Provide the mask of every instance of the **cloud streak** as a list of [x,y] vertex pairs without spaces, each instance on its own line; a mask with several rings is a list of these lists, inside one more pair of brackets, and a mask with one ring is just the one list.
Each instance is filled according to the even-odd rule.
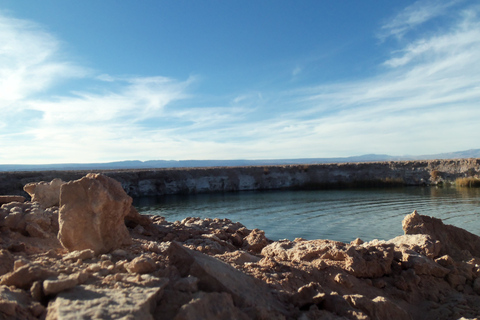
[[462,2],[457,0],[449,1],[428,0],[430,1],[418,1],[407,7],[394,17],[388,22],[382,26],[378,36],[382,41],[389,37],[394,37],[398,39],[402,38],[406,34],[423,24],[439,16],[445,15],[448,9]]

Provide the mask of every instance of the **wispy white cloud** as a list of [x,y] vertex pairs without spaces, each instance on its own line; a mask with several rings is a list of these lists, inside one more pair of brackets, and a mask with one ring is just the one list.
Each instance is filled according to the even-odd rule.
[[[107,152],[112,150],[112,145],[117,151],[127,147],[121,143],[135,134],[140,134],[154,124],[155,120],[165,117],[165,107],[174,101],[187,98],[186,88],[196,80],[192,77],[184,81],[178,81],[164,77],[118,77],[106,75],[95,76],[95,72],[74,63],[63,57],[60,41],[36,24],[28,21],[13,18],[0,14],[0,114],[0,159],[1,163],[24,161],[28,162],[69,161],[93,161],[98,158],[107,158]],[[72,92],[67,95],[46,97],[41,96],[61,81],[74,78],[83,78],[93,83],[97,82],[95,91],[87,90]],[[109,160],[116,157],[116,153],[111,153]]]
[[382,26],[379,35],[378,35],[380,39],[385,39],[391,36],[398,38],[402,38],[405,34],[419,26],[437,17],[448,13],[448,9],[462,1],[456,0],[447,1],[437,0],[420,0],[407,7],[394,17],[389,19],[389,21]]
[[5,16],[0,13],[0,103],[4,105],[9,102],[20,100],[27,96],[44,90],[54,83],[66,78],[79,77],[83,77],[88,71],[87,69],[61,59],[59,49],[60,43],[52,36],[34,23]]

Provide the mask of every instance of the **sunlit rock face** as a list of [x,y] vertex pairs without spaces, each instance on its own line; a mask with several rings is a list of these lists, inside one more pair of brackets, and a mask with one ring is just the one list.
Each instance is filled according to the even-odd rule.
[[87,249],[91,249],[97,253],[106,253],[130,242],[130,238],[124,222],[131,209],[132,198],[128,196],[117,181],[100,174],[89,174],[84,178],[67,183],[62,186],[60,195],[59,230],[58,237],[63,246],[70,251]]
[[31,202],[38,202],[42,207],[47,208],[59,205],[59,200],[60,190],[61,186],[65,183],[60,179],[54,179],[50,182],[45,182],[43,181],[34,183],[30,183],[24,186],[24,191],[28,193],[31,197]]

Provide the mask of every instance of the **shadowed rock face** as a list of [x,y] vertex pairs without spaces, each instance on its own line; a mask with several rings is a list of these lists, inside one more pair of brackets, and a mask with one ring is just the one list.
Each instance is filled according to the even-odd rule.
[[94,250],[96,254],[109,252],[125,244],[130,243],[130,237],[123,220],[130,213],[132,200],[125,192],[117,181],[99,174],[89,174],[85,177],[62,185],[60,196],[59,229],[58,237],[63,246],[70,251],[88,249]]

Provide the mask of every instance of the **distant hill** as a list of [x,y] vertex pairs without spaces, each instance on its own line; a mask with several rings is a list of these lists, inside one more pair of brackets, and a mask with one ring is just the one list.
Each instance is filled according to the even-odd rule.
[[13,171],[36,171],[59,170],[107,170],[130,169],[178,168],[183,167],[210,167],[233,166],[291,165],[292,164],[311,164],[334,163],[386,161],[424,160],[445,159],[480,158],[480,149],[470,149],[470,150],[429,155],[411,156],[394,156],[379,154],[370,154],[358,156],[331,158],[315,158],[293,159],[252,160],[158,160],[140,161],[136,160],[130,161],[123,161],[104,163],[76,164],[75,163],[65,164],[26,165],[24,164],[16,165],[12,164],[0,165],[0,172]]

